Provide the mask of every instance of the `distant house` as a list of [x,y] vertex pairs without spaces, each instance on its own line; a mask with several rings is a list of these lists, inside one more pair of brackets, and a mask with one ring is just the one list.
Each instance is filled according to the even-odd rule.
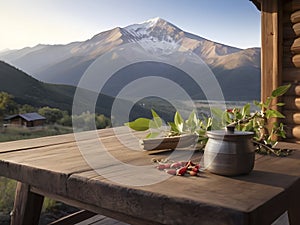
[[17,114],[9,116],[3,119],[10,125],[15,126],[33,127],[42,126],[43,126],[46,119],[46,118],[37,113],[33,113]]

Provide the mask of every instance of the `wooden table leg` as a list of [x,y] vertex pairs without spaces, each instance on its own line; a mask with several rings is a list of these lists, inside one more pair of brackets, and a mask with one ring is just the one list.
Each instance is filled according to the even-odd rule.
[[299,225],[300,223],[300,186],[300,182],[298,182],[298,185],[294,185],[290,193],[289,202],[288,214],[289,218],[289,224],[292,225]]
[[30,191],[30,186],[26,184],[19,182],[18,182],[15,195],[14,210],[13,208],[11,219],[11,225],[38,225],[44,198],[42,195],[37,194]]

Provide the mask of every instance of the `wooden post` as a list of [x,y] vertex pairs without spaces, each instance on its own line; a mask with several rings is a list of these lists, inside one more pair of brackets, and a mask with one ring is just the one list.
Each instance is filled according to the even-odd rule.
[[[282,83],[282,56],[283,52],[282,41],[282,0],[265,0],[261,2],[261,38],[262,42],[261,55],[261,100],[266,101],[267,97],[271,96],[273,90],[279,87]],[[272,119],[268,121],[268,126],[269,132],[271,129],[274,122],[278,121],[278,119]],[[277,100],[274,100],[274,104],[273,109],[278,110],[278,107],[276,106]]]
[[42,195],[37,194],[30,191],[30,186],[26,184],[19,182],[18,182],[15,195],[14,210],[13,208],[11,219],[11,225],[38,225],[44,198]]
[[282,39],[280,21],[279,2],[282,2],[279,0],[266,0],[261,3],[261,33],[262,40],[261,61],[262,65],[261,84],[261,100],[265,101],[267,97],[271,95],[272,91],[281,85],[282,61]]

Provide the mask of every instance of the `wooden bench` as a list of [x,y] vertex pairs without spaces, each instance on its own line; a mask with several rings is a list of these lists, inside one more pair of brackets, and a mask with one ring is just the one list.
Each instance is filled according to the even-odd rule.
[[[151,166],[145,170],[150,172],[145,177],[155,174],[154,180],[167,174],[154,168],[151,158],[163,158],[169,156],[170,152],[156,152],[131,150],[128,145],[136,143],[138,139],[124,127],[96,131],[100,138],[96,138],[91,132],[82,133],[80,142],[89,148],[84,154],[78,146],[78,142],[72,134],[11,142],[0,143],[0,175],[20,181],[16,191],[15,205],[12,217],[12,225],[34,225],[38,223],[41,207],[45,196],[58,200],[70,205],[132,224],[140,225],[147,224],[195,224],[212,225],[216,224],[237,225],[269,225],[287,210],[291,225],[300,225],[300,150],[295,150],[292,155],[284,158],[257,155],[254,169],[249,175],[234,177],[224,177],[205,172],[200,177],[189,177],[171,176],[158,182],[147,185],[138,185],[136,173],[143,166]],[[102,162],[99,140],[110,155],[121,162],[135,166],[133,170],[121,170],[115,160]],[[283,146],[295,149],[300,149],[298,144],[279,143]],[[194,152],[192,159],[199,162],[202,156],[200,152]],[[89,161],[94,158],[94,162],[86,162],[87,156],[93,156]],[[96,166],[99,160],[98,169],[93,169],[90,165]],[[179,154],[191,150],[178,150]]]

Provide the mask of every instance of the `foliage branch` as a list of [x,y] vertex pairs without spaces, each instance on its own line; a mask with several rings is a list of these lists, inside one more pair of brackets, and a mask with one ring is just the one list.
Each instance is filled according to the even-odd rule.
[[139,118],[131,122],[124,123],[132,129],[138,131],[150,131],[146,137],[147,138],[155,138],[161,135],[169,137],[174,136],[178,136],[184,134],[198,134],[198,146],[203,149],[208,139],[206,132],[210,130],[221,129],[227,126],[235,126],[235,129],[241,131],[249,131],[254,132],[253,143],[255,144],[257,152],[263,154],[274,154],[277,156],[287,156],[291,151],[287,149],[277,149],[276,146],[278,138],[286,138],[286,134],[284,128],[284,124],[280,122],[273,122],[271,128],[268,127],[269,122],[276,118],[280,119],[286,117],[274,108],[284,106],[284,103],[276,102],[277,98],[285,94],[290,87],[290,85],[283,85],[274,90],[271,95],[263,102],[254,101],[254,105],[260,110],[251,113],[249,102],[242,107],[224,110],[218,108],[214,108],[211,110],[212,114],[210,117],[204,117],[200,119],[195,111],[192,111],[187,120],[184,120],[180,113],[177,111],[174,116],[174,120],[166,125],[157,113],[152,108],[152,119],[146,118]]

